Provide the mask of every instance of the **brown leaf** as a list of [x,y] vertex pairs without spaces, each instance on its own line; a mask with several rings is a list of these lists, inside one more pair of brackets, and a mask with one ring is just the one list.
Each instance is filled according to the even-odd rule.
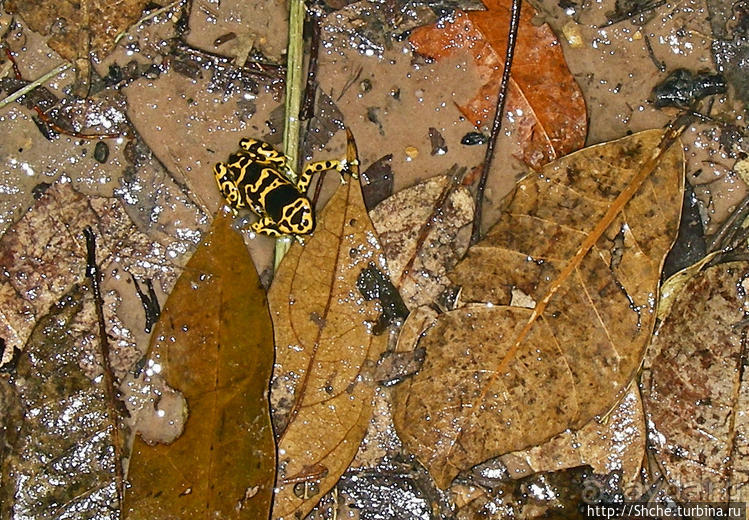
[[[679,217],[683,179],[683,155],[678,145],[660,149],[661,131],[647,131],[610,143],[590,147],[557,161],[521,180],[507,201],[506,212],[484,240],[472,248],[450,277],[463,287],[463,299],[477,302],[442,315],[419,344],[428,354],[422,371],[396,391],[394,417],[401,438],[432,472],[439,486],[445,487],[458,472],[488,458],[535,445],[568,428],[579,428],[595,415],[607,411],[633,375],[652,330],[660,266],[674,238]],[[536,302],[535,309],[510,306],[512,293],[519,290]]]
[[127,208],[117,198],[87,197],[74,190],[68,182],[55,183],[45,191],[28,212],[3,235],[0,247],[0,333],[11,351],[15,348],[22,348],[31,333],[37,317],[47,312],[51,305],[76,284],[83,281],[86,264],[86,249],[82,231],[87,225],[97,230],[97,256],[103,273],[124,269],[141,278],[153,278],[164,289],[171,286],[175,277],[175,268],[184,262],[183,253],[192,246],[191,240],[165,236],[162,243],[156,242],[136,229],[126,212]]
[[588,464],[596,474],[608,474],[613,468],[622,471],[622,484],[627,485],[638,481],[645,448],[645,421],[640,395],[635,385],[630,385],[630,389],[607,417],[606,421],[599,421],[594,418],[579,430],[573,431],[565,431],[542,444],[520,452],[512,452],[499,457],[512,479],[517,479],[535,473],[567,469]]
[[650,416],[652,445],[669,481],[679,493],[674,498],[685,501],[712,501],[745,500],[747,492],[747,422],[746,415],[749,393],[745,379],[745,328],[749,264],[736,262],[711,267],[690,279],[677,297],[652,343],[652,348],[659,353],[653,360],[649,381],[643,392],[644,404]]
[[49,37],[47,44],[65,59],[88,58],[88,49],[101,60],[114,48],[114,38],[138,20],[144,7],[148,4],[148,0],[124,0],[116,2],[107,2],[84,0],[10,0],[4,4],[7,10],[20,15],[33,30]]
[[467,188],[457,185],[448,176],[440,175],[401,191],[380,203],[370,212],[388,261],[391,278],[409,309],[433,303],[450,283],[446,275],[467,250],[470,230],[467,226],[473,221],[473,200]]
[[152,360],[159,365],[169,385],[184,393],[189,414],[183,434],[170,444],[149,446],[139,438],[135,440],[128,478],[130,485],[123,509],[127,519],[220,517],[226,519],[267,519],[271,502],[275,455],[267,398],[267,391],[273,361],[271,327],[266,301],[252,262],[239,233],[232,229],[230,217],[219,214],[214,220],[213,227],[190,260],[169,297],[152,336]]
[[[527,3],[522,6],[520,23],[506,108],[508,116],[514,121],[518,141],[523,151],[522,160],[529,166],[537,168],[584,145],[587,129],[586,109],[582,94],[567,66],[558,40],[547,24],[535,25],[533,21],[537,14],[534,8]],[[508,35],[510,0],[483,0],[488,10],[465,13],[458,11],[454,20],[416,29],[409,39],[418,53],[438,59],[449,56],[461,49],[467,51],[473,58],[483,85],[472,99],[458,102],[462,113],[476,126],[490,125],[494,116]]]
[[375,232],[366,211],[358,181],[349,181],[338,189],[319,216],[317,230],[304,247],[295,243],[282,261],[268,295],[273,317],[276,346],[276,359],[272,401],[277,404],[274,416],[279,436],[279,469],[273,513],[274,518],[303,518],[324,494],[334,486],[355,455],[371,418],[374,386],[367,372],[385,348],[387,335],[374,336],[370,332],[373,323],[378,321],[378,306],[364,298],[357,288],[357,280],[362,271],[374,267],[384,270],[384,262]]

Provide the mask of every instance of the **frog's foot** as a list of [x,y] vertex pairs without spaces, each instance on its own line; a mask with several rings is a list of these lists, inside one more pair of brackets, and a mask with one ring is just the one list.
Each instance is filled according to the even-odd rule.
[[258,234],[264,234],[268,236],[277,237],[283,235],[277,227],[275,223],[271,218],[266,216],[261,218],[260,220],[253,223],[250,226],[253,231]]

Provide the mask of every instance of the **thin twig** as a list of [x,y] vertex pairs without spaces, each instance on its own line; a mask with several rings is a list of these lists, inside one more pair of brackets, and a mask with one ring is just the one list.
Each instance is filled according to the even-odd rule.
[[183,3],[186,0],[177,0],[173,2],[155,10],[146,15],[133,24],[124,31],[119,34],[115,37],[114,42],[116,44],[126,35],[143,23],[165,12],[169,11],[175,7],[179,4]]
[[471,245],[475,244],[480,239],[483,201],[489,171],[494,154],[498,136],[501,130],[512,64],[517,37],[522,0],[512,0],[510,24],[504,67],[498,95],[498,99],[491,132],[476,193],[474,218],[471,237]]
[[98,324],[99,340],[105,394],[109,405],[113,426],[112,437],[115,461],[115,475],[120,504],[124,496],[124,479],[122,445],[120,430],[120,419],[122,404],[115,389],[113,372],[110,359],[110,351],[103,309],[103,300],[101,292],[101,274],[96,259],[96,252],[95,235],[91,228],[87,226],[84,231],[86,241],[87,259],[86,276],[91,279]]
[[71,63],[67,62],[60,65],[54,69],[48,72],[36,80],[28,84],[22,88],[16,91],[0,101],[0,109],[22,97],[66,70],[71,67]]
[[712,252],[718,250],[725,249],[730,242],[749,214],[749,197],[746,197],[736,208],[726,221],[725,220],[717,232],[713,235],[706,245],[707,252]]
[[599,29],[610,26],[655,9],[667,3],[667,0],[660,0],[650,4],[639,5],[630,10],[623,13],[618,13],[616,14],[606,22],[598,27]]
[[650,58],[653,63],[660,72],[666,72],[666,65],[662,61],[658,60],[655,54],[649,38],[646,33],[644,35],[644,39],[647,51]]

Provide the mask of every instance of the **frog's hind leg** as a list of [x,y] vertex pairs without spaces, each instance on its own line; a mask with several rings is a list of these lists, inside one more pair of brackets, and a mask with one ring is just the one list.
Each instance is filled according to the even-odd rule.
[[271,145],[262,141],[250,138],[242,138],[239,144],[242,149],[247,152],[250,156],[259,161],[268,163],[276,166],[276,168],[283,171],[288,170],[287,160],[286,156],[282,154]]
[[259,234],[263,234],[274,237],[282,236],[283,234],[277,227],[274,221],[268,216],[264,216],[257,221],[251,224],[251,228],[255,233]]

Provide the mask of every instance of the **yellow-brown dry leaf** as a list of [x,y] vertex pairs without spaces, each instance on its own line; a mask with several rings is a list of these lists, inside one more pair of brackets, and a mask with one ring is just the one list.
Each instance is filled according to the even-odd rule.
[[358,181],[350,181],[340,187],[319,216],[317,229],[304,246],[294,244],[281,263],[268,296],[273,318],[276,347],[276,365],[274,370],[273,401],[282,404],[273,412],[278,434],[279,466],[273,510],[273,518],[303,518],[338,480],[355,455],[371,418],[374,386],[367,373],[385,348],[387,335],[374,336],[369,331],[380,313],[374,301],[366,301],[357,288],[357,279],[363,270],[377,268],[385,272],[384,261],[375,232],[366,211]]
[[101,0],[10,0],[5,3],[6,10],[20,15],[32,30],[49,37],[47,44],[65,59],[88,58],[89,50],[100,59],[104,58],[114,46],[114,40],[116,36],[138,20],[144,7],[150,2],[146,0],[122,0],[114,2],[108,2]]
[[152,335],[152,359],[159,365],[169,385],[184,394],[189,414],[182,435],[169,445],[148,445],[136,438],[127,478],[131,486],[126,493],[123,513],[125,518],[150,520],[208,518],[257,520],[269,516],[275,467],[275,454],[267,394],[273,360],[272,331],[265,295],[241,236],[231,228],[231,218],[219,214],[175,285]]
[[448,176],[439,175],[401,191],[380,202],[370,213],[386,256],[392,280],[408,309],[433,303],[449,283],[446,274],[464,254],[467,249],[470,236],[469,226],[473,218],[473,200],[468,189],[452,181]]
[[[439,486],[445,488],[458,472],[489,458],[538,444],[568,428],[579,428],[596,415],[607,411],[623,390],[639,364],[653,327],[661,263],[677,233],[683,186],[683,154],[678,143],[664,150],[659,147],[664,132],[648,131],[573,153],[524,178],[507,200],[505,213],[483,241],[472,247],[450,277],[463,288],[462,299],[477,302],[442,315],[418,345],[428,352],[422,371],[395,391],[394,420],[402,439],[430,470]],[[519,290],[537,303],[536,309],[509,306],[513,291]],[[625,206],[619,207],[633,187],[632,178],[648,175]],[[605,225],[609,217],[614,218],[601,234],[593,231]]]

